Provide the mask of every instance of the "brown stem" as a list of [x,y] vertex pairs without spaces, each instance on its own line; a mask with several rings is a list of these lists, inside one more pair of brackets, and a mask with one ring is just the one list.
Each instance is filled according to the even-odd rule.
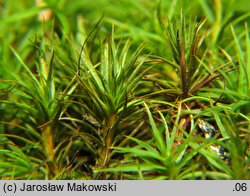
[[52,179],[56,172],[56,169],[54,163],[54,136],[53,127],[50,123],[45,125],[41,127],[40,126],[42,133],[42,137],[44,148],[44,150],[47,156],[47,170],[48,174],[47,175],[48,179]]
[[101,151],[101,155],[99,163],[101,166],[102,167],[106,167],[109,161],[110,152],[110,148],[112,147],[114,137],[113,135],[113,131],[111,131],[112,127],[114,124],[116,119],[116,115],[112,115],[109,119],[107,123],[107,126],[103,129],[104,133],[104,146],[102,150]]
[[180,38],[178,35],[177,40],[177,41],[179,45],[180,53],[180,59],[179,63],[181,70],[181,74],[182,92],[182,98],[187,98],[188,96],[188,90],[189,92],[187,81],[187,72],[186,68],[185,51],[185,33],[184,28],[185,23],[184,22],[183,15],[181,15],[182,19],[181,31]]
[[186,75],[186,68],[185,55],[184,48],[181,48],[181,56],[180,61],[181,73],[182,89],[182,98],[187,98],[188,96],[188,87]]
[[112,146],[113,137],[112,139],[111,136],[108,134],[105,138],[105,145],[102,149],[101,151],[100,164],[102,168],[106,167],[108,163],[110,151],[110,147]]

